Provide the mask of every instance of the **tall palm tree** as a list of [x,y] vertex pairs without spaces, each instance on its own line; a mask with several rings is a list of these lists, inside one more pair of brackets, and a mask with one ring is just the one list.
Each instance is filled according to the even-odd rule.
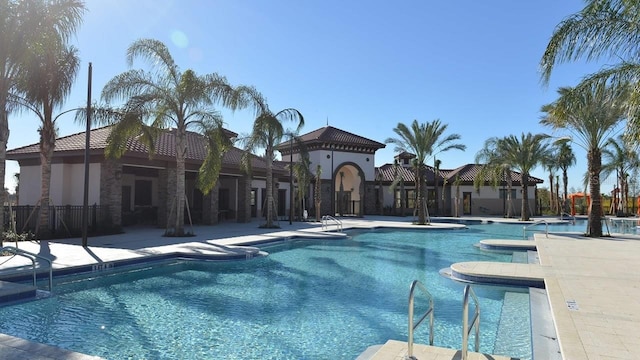
[[[393,180],[389,187],[389,191],[393,194],[394,198],[394,206],[393,213],[397,214],[398,204],[399,201],[400,216],[405,216],[406,200],[405,193],[404,170],[397,159],[394,159],[393,167],[392,167],[394,176]],[[416,180],[416,189],[418,184]],[[396,199],[396,193],[398,194]]]
[[553,149],[550,149],[548,157],[542,160],[542,164],[545,169],[549,174],[549,182],[550,186],[549,191],[549,199],[550,211],[554,213],[556,212],[557,203],[557,199],[555,198],[554,189],[554,183],[555,171],[557,168],[556,155],[553,151]]
[[393,129],[398,138],[386,138],[385,143],[395,144],[395,152],[409,152],[415,155],[414,164],[416,171],[416,200],[415,204],[418,215],[418,224],[423,225],[427,224],[426,218],[425,199],[425,177],[426,161],[429,156],[452,149],[465,150],[467,146],[455,142],[462,137],[458,134],[443,135],[448,127],[437,119],[435,121],[419,124],[417,120],[412,121],[411,128],[402,123],[398,123],[397,127]]
[[571,133],[572,141],[587,150],[588,171],[591,202],[591,210],[589,214],[588,236],[595,237],[602,237],[600,178],[602,156],[601,152],[607,140],[618,130],[618,126],[624,118],[625,110],[623,105],[626,101],[627,89],[601,86],[597,84],[588,89],[563,87],[558,90],[559,96],[555,102],[543,106],[541,110],[544,114],[541,123],[556,129],[562,129]]
[[132,69],[116,76],[105,85],[102,91],[102,99],[107,103],[118,100],[125,100],[119,116],[104,120],[114,122],[106,151],[109,156],[117,158],[124,153],[129,138],[143,134],[147,144],[152,145],[159,131],[174,127],[176,163],[174,207],[170,211],[173,217],[169,219],[169,224],[173,223],[173,228],[167,235],[184,236],[185,176],[185,160],[188,146],[187,141],[187,130],[193,128],[208,137],[207,157],[200,169],[198,185],[200,189],[205,195],[212,189],[218,179],[223,153],[228,145],[226,138],[222,133],[222,117],[212,106],[219,104],[235,109],[242,105],[234,89],[225,78],[215,73],[198,75],[192,70],[181,71],[164,43],[153,39],[140,39],[130,45],[127,52],[127,60],[131,68],[135,59],[147,60],[151,70]]
[[488,160],[493,161],[494,164],[488,167],[496,169],[508,167],[521,173],[522,202],[521,211],[521,220],[526,221],[530,220],[528,194],[528,185],[530,176],[530,172],[543,162],[548,156],[548,145],[545,141],[549,135],[539,134],[524,133],[519,137],[512,135],[502,138],[493,138],[485,142],[485,148],[478,154],[482,157],[482,153],[493,154]]
[[597,72],[586,76],[576,88],[587,92],[597,84],[608,84],[615,89],[620,88],[626,89],[630,82],[633,86],[631,95],[629,99],[631,105],[628,112],[627,135],[636,143],[640,142],[640,89],[637,85],[640,83],[640,49],[637,42],[640,37],[640,0],[587,0],[584,9],[568,17],[558,24],[548,44],[540,63],[542,70],[543,81],[547,84],[556,65],[563,63],[581,60],[594,61],[599,60],[612,61],[617,64],[603,68]]
[[[28,86],[33,94],[34,87],[41,86],[42,79],[38,79],[34,84],[25,80],[26,76],[34,79],[33,72],[41,70],[34,59],[37,55],[42,61],[42,52],[50,48],[53,54],[57,54],[56,49],[62,48],[70,36],[74,34],[81,21],[82,15],[85,9],[83,1],[73,0],[60,0],[50,1],[40,0],[24,1],[0,0],[0,188],[4,188],[6,152],[9,135],[8,118],[10,113],[18,107],[27,103],[23,89],[18,89],[21,83],[23,87]],[[0,211],[0,231],[4,223],[3,215]],[[55,107],[61,105],[63,98],[55,103]],[[4,202],[3,194],[0,194],[0,204]],[[29,68],[35,64],[36,68]]]
[[629,214],[628,203],[629,190],[628,175],[640,166],[640,159],[637,151],[626,141],[624,136],[621,135],[616,138],[609,138],[602,151],[603,161],[601,176],[605,178],[610,176],[614,171],[617,175],[618,188],[620,192],[620,199],[622,203],[622,207],[621,211],[626,214]]
[[252,153],[260,149],[264,149],[265,153],[266,168],[266,223],[262,227],[271,228],[275,227],[273,221],[276,214],[275,203],[273,193],[273,167],[275,146],[281,143],[287,131],[284,126],[284,121],[291,121],[297,124],[294,132],[297,133],[304,125],[304,118],[301,112],[293,108],[288,108],[275,112],[270,109],[266,100],[262,94],[252,87],[239,87],[238,91],[241,97],[242,102],[247,104],[254,109],[256,118],[253,125],[252,131],[247,142],[247,147]]
[[291,141],[295,140],[297,146],[299,150],[299,160],[292,164],[293,168],[292,171],[298,185],[297,190],[297,195],[300,202],[300,219],[304,218],[303,214],[306,209],[305,199],[308,193],[310,184],[314,174],[311,171],[311,161],[306,147],[300,138],[291,134],[292,138]]
[[20,81],[19,88],[24,97],[23,106],[33,111],[41,121],[39,130],[40,136],[41,188],[39,227],[38,232],[42,234],[49,229],[49,209],[51,170],[51,161],[55,147],[56,131],[56,119],[69,111],[64,111],[54,117],[53,113],[55,109],[62,106],[71,89],[78,71],[80,63],[76,47],[67,47],[58,42],[52,42],[48,46],[33,53],[29,57],[26,72]]
[[485,185],[486,179],[489,179],[489,183],[492,189],[496,189],[499,184],[503,184],[504,217],[509,218],[512,216],[512,188],[513,184],[512,180],[512,164],[507,161],[509,157],[501,152],[506,151],[502,146],[502,138],[493,137],[486,140],[482,149],[476,154],[475,161],[480,166],[478,175],[474,179],[474,188],[479,192],[482,186]]
[[561,141],[558,145],[557,160],[559,169],[562,170],[563,182],[563,196],[562,201],[563,207],[562,211],[567,212],[566,206],[568,198],[568,169],[572,166],[576,164],[576,159],[575,155],[572,150],[571,146],[565,141]]

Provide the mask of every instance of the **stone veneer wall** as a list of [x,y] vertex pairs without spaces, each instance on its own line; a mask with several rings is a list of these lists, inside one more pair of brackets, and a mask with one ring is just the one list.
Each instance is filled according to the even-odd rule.
[[371,182],[366,182],[364,188],[365,188],[364,201],[364,211],[363,215],[372,215],[380,213],[376,206],[375,183]]
[[245,174],[238,179],[238,201],[237,218],[237,222],[242,223],[246,223],[251,221],[251,178]]
[[[334,216],[334,211],[332,211],[332,207],[333,201],[332,197],[331,180],[321,180],[321,212],[320,216],[327,215]],[[315,209],[315,202],[314,207]]]
[[203,224],[208,225],[214,225],[219,223],[218,216],[219,199],[218,195],[220,186],[218,181],[208,194],[204,196],[203,203]]
[[175,197],[176,179],[176,170],[170,168],[168,169],[163,169],[159,170],[157,196],[158,200],[157,223],[158,227],[166,228],[168,223],[168,217],[171,205],[172,205]]
[[109,219],[105,219],[116,227],[120,227],[122,224],[122,165],[119,161],[108,159],[101,163],[100,182],[100,204],[103,206],[108,206],[109,210],[108,213]]

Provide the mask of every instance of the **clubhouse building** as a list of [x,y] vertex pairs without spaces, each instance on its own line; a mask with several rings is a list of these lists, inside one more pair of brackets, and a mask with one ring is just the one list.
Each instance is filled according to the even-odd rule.
[[[288,219],[292,204],[295,220],[315,218],[314,199],[318,190],[321,201],[320,215],[350,216],[385,215],[413,216],[416,179],[410,166],[413,155],[406,153],[397,154],[391,163],[375,167],[375,153],[385,144],[330,126],[326,126],[300,136],[298,141],[287,141],[277,146],[282,158],[273,164],[275,206],[280,219]],[[116,160],[106,159],[104,155],[111,126],[91,129],[89,156],[89,204],[103,208],[103,216],[114,225],[144,224],[165,227],[175,193],[176,163],[174,130],[166,130],[157,140],[156,153],[150,155],[148,148],[136,139],[131,139],[123,156]],[[213,190],[205,195],[195,186],[198,170],[206,155],[206,141],[200,134],[187,132],[188,149],[186,159],[186,195],[189,217],[193,223],[214,224],[223,221],[247,222],[264,216],[266,193],[266,163],[264,158],[251,155],[251,173],[247,173],[241,165],[242,149],[234,147],[224,154],[220,176]],[[521,201],[521,173],[511,172],[511,205],[506,202],[506,180],[494,188],[486,178],[478,192],[473,185],[482,165],[466,164],[454,169],[437,169],[427,166],[427,207],[431,216],[502,216],[511,207],[511,215],[519,216]],[[57,138],[52,160],[50,202],[51,206],[77,206],[83,203],[85,136],[83,132]],[[6,159],[19,161],[20,171],[18,205],[37,206],[40,202],[41,177],[39,143],[8,150]],[[300,161],[303,150],[309,155],[312,178],[307,188],[300,192],[296,178],[291,176],[289,166]],[[531,176],[529,180],[529,205],[535,214],[536,187],[542,180]],[[238,135],[227,130],[230,139]],[[321,171],[319,175],[315,173],[319,164]]]

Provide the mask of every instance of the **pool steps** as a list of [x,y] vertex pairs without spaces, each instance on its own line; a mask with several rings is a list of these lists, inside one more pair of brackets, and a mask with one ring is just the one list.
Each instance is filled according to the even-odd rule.
[[[463,334],[461,350],[457,350],[433,346],[434,332],[434,310],[433,297],[420,281],[415,280],[411,283],[409,295],[408,326],[409,333],[407,342],[388,340],[384,345],[376,345],[368,347],[356,360],[446,360],[472,360],[489,359],[500,360],[507,359],[512,360],[516,359],[507,356],[493,355],[478,353],[480,338],[480,308],[478,299],[470,285],[465,286],[463,300],[462,323]],[[429,308],[414,325],[414,297],[418,288],[429,301]],[[419,345],[413,343],[413,333],[425,319],[429,319],[429,345]],[[474,332],[474,346],[475,352],[468,352],[468,341],[472,332]],[[472,319],[469,322],[469,300],[473,300],[475,307]]]
[[[407,354],[407,343],[402,341],[394,340],[388,340],[385,344],[370,347],[355,360],[404,360]],[[414,344],[414,355],[416,359],[423,360],[448,360],[461,359],[462,351],[458,350],[426,345]],[[516,360],[518,359],[506,356],[484,354],[476,352],[468,352],[468,360],[485,360],[489,359],[498,360]]]

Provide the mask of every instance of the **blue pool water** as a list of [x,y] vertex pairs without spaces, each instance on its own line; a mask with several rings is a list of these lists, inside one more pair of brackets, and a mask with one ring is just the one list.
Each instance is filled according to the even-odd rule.
[[[422,281],[435,297],[435,345],[460,349],[461,340],[461,306],[463,286],[438,275],[439,270],[459,261],[511,261],[511,255],[483,252],[472,245],[485,238],[522,238],[522,225],[470,225],[468,229],[435,231],[377,231],[354,233],[350,240],[292,241],[266,247],[269,257],[237,262],[201,262],[177,261],[93,276],[76,276],[57,279],[54,285],[55,297],[0,308],[0,332],[39,342],[111,359],[354,359],[370,345],[381,344],[390,339],[407,340],[407,300],[409,283],[415,279]],[[531,355],[528,321],[528,294],[476,287],[482,309],[481,332],[481,352],[498,353],[529,359]],[[427,343],[428,333],[424,325],[416,334],[416,343]],[[418,311],[424,311],[424,301],[417,297]]]

